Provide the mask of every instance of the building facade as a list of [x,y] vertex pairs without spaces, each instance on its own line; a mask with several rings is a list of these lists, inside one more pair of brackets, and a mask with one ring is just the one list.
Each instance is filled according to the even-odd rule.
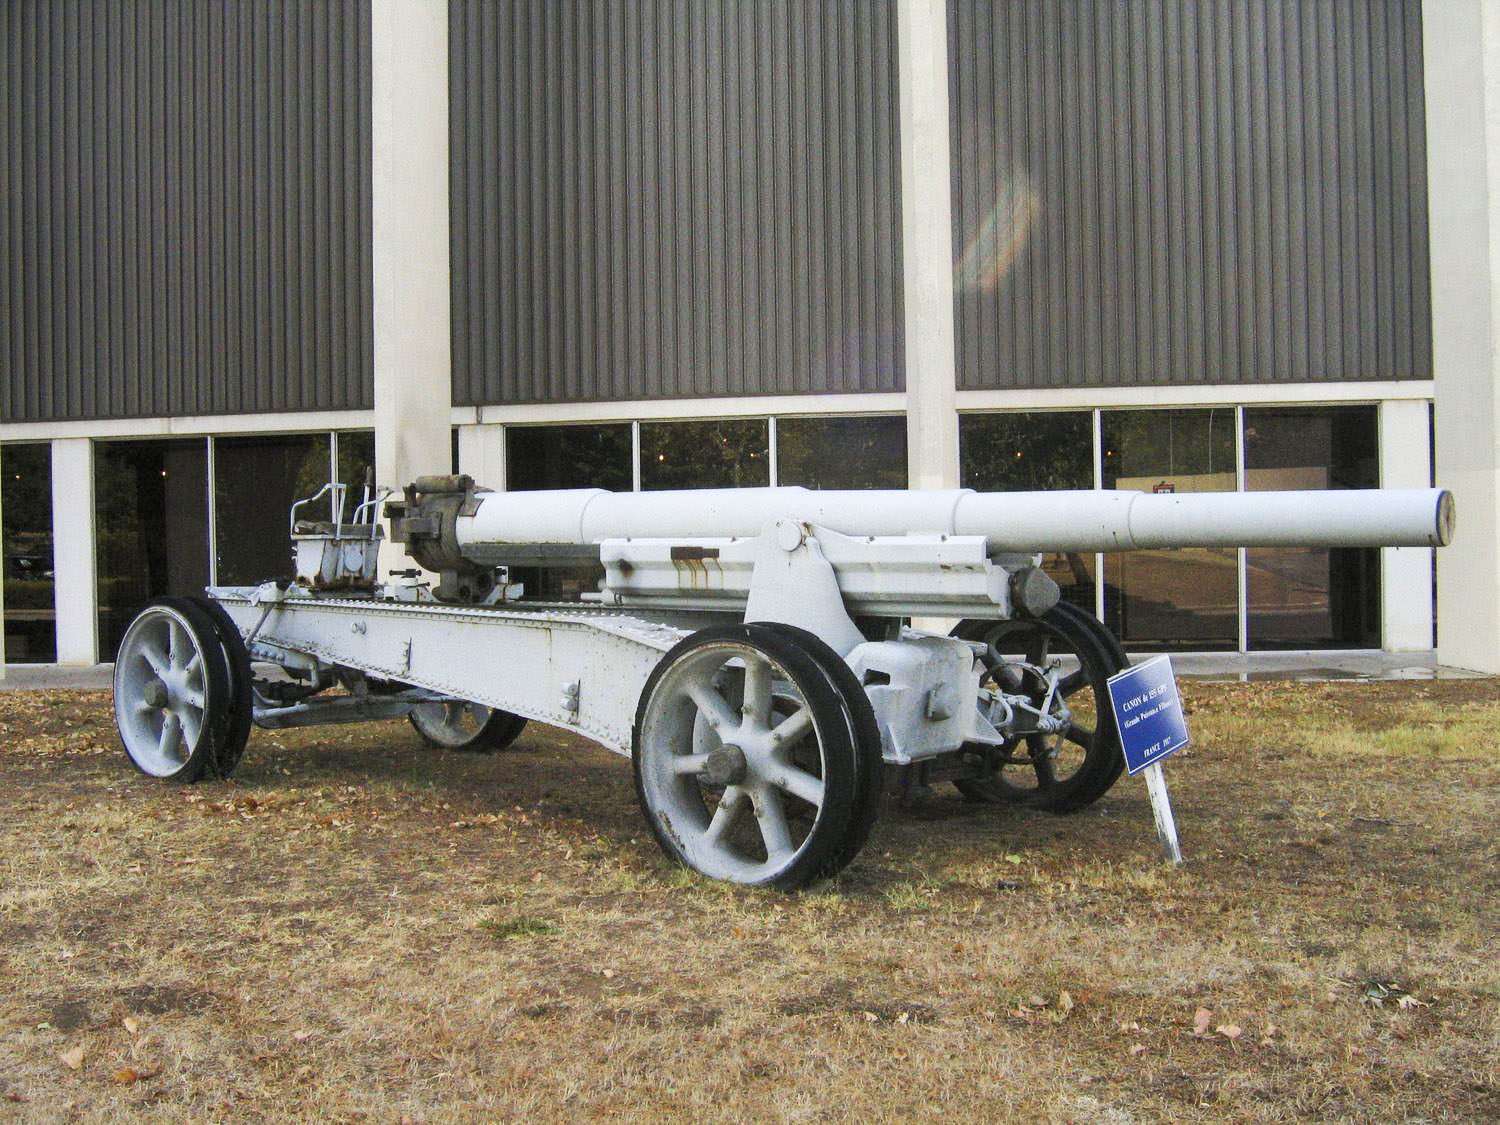
[[[0,420],[8,660],[109,660],[123,624],[147,597],[286,572],[286,506],[334,474],[359,488],[370,467],[386,486],[454,464],[495,488],[724,486],[1240,489],[1428,486],[1458,486],[1461,540],[1444,554],[1435,600],[1443,658],[1483,669],[1500,664],[1495,629],[1478,641],[1461,621],[1500,619],[1494,531],[1494,362],[1488,193],[1463,190],[1490,181],[1487,69],[1500,66],[1492,4],[1406,0],[1088,3],[1083,0],[351,0],[202,5],[175,0],[23,1],[1,8]],[[1134,648],[1433,648],[1433,553],[1410,551],[1182,551],[1048,558],[1066,596],[1098,612]]]

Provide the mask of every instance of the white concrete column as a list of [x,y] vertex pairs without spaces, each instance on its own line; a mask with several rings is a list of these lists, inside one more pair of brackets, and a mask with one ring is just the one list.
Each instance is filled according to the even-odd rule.
[[448,474],[451,464],[451,393],[448,99],[448,5],[446,0],[372,0],[372,172],[375,436],[377,471],[381,485],[398,489],[421,474]]
[[113,659],[113,653],[98,653],[98,602],[94,520],[95,508],[93,444],[88,438],[53,440],[51,448],[52,515],[55,591],[57,661],[65,665],[88,665]]
[[505,433],[504,426],[496,424],[459,426],[459,472],[469,474],[477,484],[499,491],[507,488]]
[[1453,491],[1458,509],[1454,544],[1438,552],[1438,658],[1442,664],[1500,673],[1500,464],[1500,403],[1496,395],[1497,341],[1500,325],[1496,279],[1500,272],[1500,6],[1475,0],[1424,0],[1422,7],[1426,107],[1437,484]]
[[[1432,649],[1433,601],[1432,595],[1433,553],[1431,548],[1384,548],[1381,553],[1382,647],[1393,652],[1424,652]],[[1428,404],[1420,400],[1386,400],[1379,405],[1378,430],[1380,487],[1396,488],[1425,488],[1431,485],[1431,448],[1428,420]]]
[[898,0],[898,54],[901,156],[903,286],[909,482],[912,488],[956,488],[959,476],[953,276],[953,240],[950,168],[947,29],[945,0]]

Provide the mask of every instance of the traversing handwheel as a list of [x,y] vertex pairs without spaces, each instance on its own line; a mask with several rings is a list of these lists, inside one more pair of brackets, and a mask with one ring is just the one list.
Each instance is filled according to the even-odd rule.
[[504,749],[514,742],[527,724],[527,719],[509,712],[462,700],[450,699],[437,702],[420,704],[412,709],[408,716],[410,723],[429,745],[452,750],[487,753]]
[[741,625],[705,629],[685,639],[662,658],[645,684],[636,716],[633,759],[638,796],[652,833],[668,856],[705,875],[739,883],[792,889],[835,872],[853,856],[849,848],[864,787],[854,721],[841,689],[797,637],[765,626]]
[[1030,734],[999,750],[982,750],[994,767],[989,776],[956,780],[955,785],[971,800],[999,803],[1020,803],[1058,813],[1076,812],[1098,799],[1114,784],[1125,766],[1107,689],[1107,680],[1127,664],[1122,647],[1094,617],[1068,603],[1059,603],[1040,618],[1003,621],[964,621],[953,635],[987,643],[989,653],[983,659],[990,672],[981,687],[1026,696],[1035,707],[1049,700],[1049,683],[1036,669],[1044,669],[1055,659],[1062,663],[1056,692],[1050,694],[1049,713],[1055,717],[1067,716],[1067,727],[1059,734]]
[[114,710],[118,733],[129,758],[143,773],[156,777],[192,783],[213,766],[230,729],[230,689],[223,647],[208,615],[188,598],[158,598],[141,611],[126,630],[117,654],[114,673]]

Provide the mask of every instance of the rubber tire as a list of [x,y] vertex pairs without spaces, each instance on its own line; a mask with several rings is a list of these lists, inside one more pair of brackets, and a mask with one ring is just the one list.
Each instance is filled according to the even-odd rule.
[[515,742],[529,722],[526,718],[507,711],[491,708],[491,715],[484,725],[468,740],[460,744],[451,744],[432,739],[418,724],[412,714],[408,713],[407,720],[425,744],[433,748],[465,753],[494,753],[505,749]]
[[884,787],[884,760],[879,730],[868,697],[851,668],[827,643],[809,631],[779,622],[752,623],[751,628],[772,630],[797,640],[830,679],[845,701],[845,714],[850,723],[856,752],[856,799],[848,834],[835,855],[835,871],[841,870],[854,860],[867,842],[877,820]]
[[642,771],[642,732],[653,696],[663,676],[675,663],[704,647],[726,642],[756,648],[782,667],[814,711],[814,725],[823,740],[822,757],[824,796],[814,823],[790,863],[765,878],[741,884],[794,891],[815,880],[834,876],[850,858],[847,847],[860,791],[856,765],[859,755],[841,692],[834,681],[798,639],[771,629],[740,624],[707,628],[691,634],[664,655],[651,672],[642,690],[632,731],[632,764],[638,801],[650,832],[663,852],[676,863],[697,870],[659,820],[648,799]]
[[197,596],[190,599],[201,608],[213,624],[224,654],[230,688],[227,721],[220,748],[209,768],[219,777],[226,778],[232,774],[245,750],[253,723],[254,694],[253,689],[253,672],[249,653],[237,626],[219,603],[206,596]]
[[[203,656],[204,676],[204,733],[180,770],[165,778],[147,772],[133,757],[121,736],[121,745],[131,763],[143,774],[156,780],[187,784],[198,782],[218,759],[229,725],[229,701],[231,694],[227,667],[217,633],[212,620],[194,600],[180,596],[163,596],[148,602],[132,622],[154,609],[163,608],[178,613],[186,624],[194,645]],[[118,695],[118,680],[121,662],[117,651],[114,693]]]
[[1098,720],[1093,743],[1078,770],[1049,790],[1019,790],[998,779],[961,779],[954,784],[968,800],[999,804],[1019,804],[1059,814],[1075,813],[1096,801],[1114,785],[1125,765],[1105,680],[1128,664],[1122,647],[1095,617],[1068,603],[1059,602],[1037,621],[1014,619],[1010,621],[963,620],[950,635],[973,641],[982,641],[999,629],[1014,632],[1039,627],[1064,642],[1081,663],[1095,693]]

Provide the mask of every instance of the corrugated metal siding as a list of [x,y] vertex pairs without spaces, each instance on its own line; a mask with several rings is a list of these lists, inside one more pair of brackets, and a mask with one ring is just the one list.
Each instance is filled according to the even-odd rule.
[[903,386],[895,11],[890,0],[715,0],[624,0],[560,4],[545,0],[456,0],[450,5],[454,400],[460,404],[826,391],[885,391]]
[[959,382],[968,388],[1431,378],[1420,0],[1120,0],[949,0]]
[[371,406],[370,22],[367,0],[266,0],[232,5],[184,0],[101,0],[81,3],[11,0],[0,7],[0,336],[0,418],[19,421]]

